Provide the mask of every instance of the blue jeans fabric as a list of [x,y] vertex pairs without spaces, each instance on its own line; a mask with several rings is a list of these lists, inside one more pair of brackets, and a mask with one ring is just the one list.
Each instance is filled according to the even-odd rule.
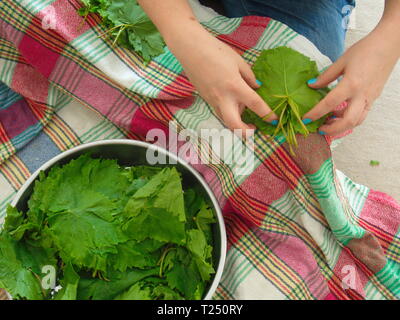
[[351,10],[355,5],[355,0],[252,0],[221,0],[225,9],[225,14],[229,17],[240,17],[252,15],[269,17],[287,25],[295,31],[310,40],[321,52],[329,57],[332,61],[336,61],[344,52],[344,44],[346,32],[346,26]]

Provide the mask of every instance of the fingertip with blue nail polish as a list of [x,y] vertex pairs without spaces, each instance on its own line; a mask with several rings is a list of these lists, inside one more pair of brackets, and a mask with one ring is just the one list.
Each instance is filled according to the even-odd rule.
[[312,121],[312,119],[308,118],[302,120],[303,124],[305,124],[306,125],[311,123]]
[[325,135],[327,134],[323,131],[321,130],[320,129],[318,133],[321,135]]
[[279,122],[277,121],[279,120],[275,120],[271,121],[271,123],[272,125],[277,126]]
[[314,79],[311,79],[307,81],[308,85],[312,85],[316,83],[317,82],[317,78],[312,78]]
[[257,79],[256,81],[257,85],[262,86],[262,82],[261,81]]

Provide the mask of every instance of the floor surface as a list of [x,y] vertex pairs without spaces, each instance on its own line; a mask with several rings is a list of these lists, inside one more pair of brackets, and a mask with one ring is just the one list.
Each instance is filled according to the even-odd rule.
[[[334,157],[337,168],[356,182],[386,193],[400,201],[400,102],[400,63],[398,63],[380,98],[376,102],[365,122],[355,130],[353,134],[347,137],[343,141],[334,151]],[[348,33],[347,46],[351,45],[369,33],[379,21],[383,10],[384,0],[360,0],[355,11],[355,19]],[[379,166],[371,167],[369,163],[372,159],[380,162]]]

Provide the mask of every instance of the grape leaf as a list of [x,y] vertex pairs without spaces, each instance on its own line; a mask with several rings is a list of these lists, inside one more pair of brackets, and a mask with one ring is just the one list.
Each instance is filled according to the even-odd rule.
[[[70,162],[62,167],[55,167],[51,169],[47,176],[43,172],[35,185],[34,191],[29,201],[30,215],[34,212],[47,212],[47,217],[42,216],[35,220],[46,219],[48,227],[48,232],[60,252],[60,256],[66,261],[70,261],[80,267],[84,266],[91,269],[105,271],[107,263],[108,254],[116,253],[114,246],[128,240],[123,234],[118,225],[113,222],[115,216],[122,208],[125,203],[121,204],[120,202],[129,183],[128,177],[114,160],[93,159],[88,155],[84,155]],[[37,214],[29,217],[32,221]]]
[[186,218],[184,206],[184,200],[181,182],[179,174],[175,168],[165,168],[157,174],[152,177],[149,182],[136,192],[128,202],[124,210],[126,221],[123,227],[124,232],[132,239],[141,241],[147,238],[151,238],[160,241],[181,244],[185,243],[185,224]]
[[117,225],[102,219],[88,212],[77,213],[67,212],[63,212],[48,217],[49,229],[53,236],[54,242],[60,253],[61,258],[65,261],[69,261],[80,267],[86,267],[96,271],[107,271],[107,261],[109,254],[113,254],[117,253],[116,245],[126,241],[127,239]]
[[107,300],[114,299],[118,295],[122,293],[134,284],[139,281],[147,277],[152,276],[157,276],[159,271],[158,268],[155,268],[146,270],[136,269],[129,270],[124,273],[114,273],[109,279],[105,280],[89,278],[81,278],[80,282],[79,282],[77,298],[79,300]]
[[149,277],[136,283],[123,293],[117,296],[114,300],[183,300],[182,296],[177,292],[168,287],[164,281],[158,278],[153,278]]
[[143,58],[145,62],[149,62],[153,58],[158,56],[164,52],[165,44],[161,36],[156,27],[139,5],[136,0],[85,0],[83,8],[78,9],[79,14],[85,16],[91,13],[99,13],[103,20],[103,24],[108,28],[107,34],[111,34],[114,38],[114,43],[118,43],[123,46],[136,52]]
[[116,26],[122,26],[114,31],[114,35],[122,40],[120,43],[140,54],[146,62],[148,61],[164,52],[164,43],[162,38],[156,27],[143,10],[138,4],[136,0],[113,0],[107,10],[107,17],[112,24]]
[[202,231],[197,229],[187,231],[187,247],[189,251],[193,253],[194,257],[194,260],[196,263],[201,276],[204,281],[208,281],[213,273],[216,273],[212,266],[211,262],[207,262],[211,259],[212,246],[208,245],[205,235]]
[[153,295],[153,299],[162,300],[182,300],[183,298],[179,293],[174,290],[173,290],[166,285],[162,284],[160,284],[154,288],[152,293]]
[[329,89],[317,90],[311,89],[307,84],[308,80],[318,77],[319,73],[316,62],[302,54],[288,47],[280,47],[263,51],[254,64],[253,70],[257,79],[262,82],[262,86],[256,91],[276,114],[280,118],[278,127],[271,124],[265,121],[248,108],[243,114],[243,120],[247,123],[253,123],[262,133],[270,135],[282,135],[286,137],[288,142],[296,145],[294,134],[298,133],[306,135],[310,132],[316,132],[320,126],[325,122],[326,116],[307,125],[302,124],[301,120],[303,115],[313,108],[327,93]]
[[15,208],[10,205],[7,208],[7,213],[4,225],[3,227],[5,231],[17,241],[21,239],[27,231],[35,229],[39,227],[36,223],[30,222],[26,222],[25,219],[26,218],[24,213],[20,212]]
[[63,272],[63,278],[61,281],[62,288],[61,291],[59,291],[55,297],[55,300],[76,300],[77,296],[77,291],[80,278],[78,274],[75,271],[73,266],[70,262],[66,264],[66,265]]
[[32,212],[59,212],[70,211],[78,214],[84,212],[90,212],[110,222],[118,210],[123,204],[119,203],[129,185],[129,181],[124,171],[120,168],[115,160],[93,159],[88,155],[84,155],[68,163],[61,168],[57,166],[52,168],[47,176],[43,173],[40,174],[40,179],[35,184],[34,191],[28,203],[29,207]]
[[140,242],[134,240],[130,240],[126,242],[116,245],[117,253],[109,256],[109,263],[110,267],[116,270],[124,272],[126,269],[134,267],[139,268],[152,267],[156,266],[161,254],[159,249],[165,244],[161,242],[151,239],[146,239]]
[[199,229],[203,231],[206,237],[208,243],[212,244],[213,240],[212,231],[211,225],[215,223],[216,221],[214,214],[212,210],[207,204],[203,203],[202,207],[201,208],[196,217],[196,223]]
[[[212,250],[211,224],[216,221],[208,204],[206,195],[196,186],[184,191],[180,174],[175,167],[165,168],[142,166],[122,169],[115,160],[93,159],[86,154],[62,166],[56,166],[47,173],[41,172],[28,203],[29,210],[25,213],[9,206],[4,228],[0,234],[0,287],[6,288],[15,298],[68,300],[73,299],[163,299],[201,299],[213,269],[211,260]],[[57,270],[57,284],[61,284],[62,290],[55,294],[40,287],[42,266],[53,265]]]
[[191,188],[187,190],[185,190],[184,196],[185,208],[187,219],[187,223],[186,225],[187,229],[191,229],[196,228],[196,216],[199,211],[201,208],[205,203],[203,197],[199,197],[196,189]]
[[141,241],[147,238],[151,238],[163,242],[169,242],[179,244],[184,244],[185,240],[185,224],[178,220],[177,216],[171,216],[170,212],[161,208],[143,208],[124,225],[123,229],[126,235],[135,240]]
[[23,266],[22,262],[18,258],[17,253],[19,249],[19,243],[11,238],[10,236],[3,231],[0,235],[0,288],[4,288],[12,295],[14,299],[21,299],[42,300],[44,297],[41,288],[39,276],[34,274],[32,270]]
[[147,286],[145,286],[143,282],[137,282],[126,291],[123,293],[117,296],[114,300],[152,300],[152,291],[151,287]]
[[188,299],[194,299],[197,291],[199,282],[201,282],[201,276],[198,269],[196,262],[186,249],[180,247],[172,250],[167,254],[165,264],[167,270],[165,274],[169,287],[173,289],[177,289]]

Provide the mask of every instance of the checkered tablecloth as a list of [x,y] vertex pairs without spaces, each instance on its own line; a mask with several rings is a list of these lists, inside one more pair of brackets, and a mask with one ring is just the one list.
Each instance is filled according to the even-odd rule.
[[[257,132],[254,139],[255,163],[249,175],[236,175],[238,163],[194,164],[213,190],[223,211],[228,235],[227,262],[221,283],[214,297],[221,299],[396,299],[400,289],[400,232],[400,206],[389,196],[355,183],[335,169],[331,153],[331,139],[314,134],[306,139],[299,137],[299,149],[294,156],[289,153],[286,143],[281,139],[271,140]],[[149,130],[157,128],[168,134],[168,125],[173,123],[181,135],[183,129],[191,129],[194,133],[206,128],[224,129],[223,124],[206,102],[197,95],[174,56],[168,51],[147,65],[134,53],[111,45],[112,40],[99,37],[104,31],[98,16],[92,15],[83,23],[76,11],[82,4],[76,0],[3,0],[0,5],[0,104],[0,216],[4,216],[6,206],[29,176],[44,162],[63,151],[83,143],[102,139],[125,138],[144,139]],[[309,41],[281,23],[268,18],[252,17],[229,19],[218,15],[191,0],[198,18],[211,33],[240,53],[251,65],[263,49],[286,46],[296,49],[316,61],[321,70],[330,64],[329,59],[321,54]],[[213,153],[212,147],[203,140],[198,140],[191,145],[199,154],[205,150]],[[55,18],[55,28],[43,29],[43,20]],[[246,144],[241,139],[232,137],[233,144]]]

